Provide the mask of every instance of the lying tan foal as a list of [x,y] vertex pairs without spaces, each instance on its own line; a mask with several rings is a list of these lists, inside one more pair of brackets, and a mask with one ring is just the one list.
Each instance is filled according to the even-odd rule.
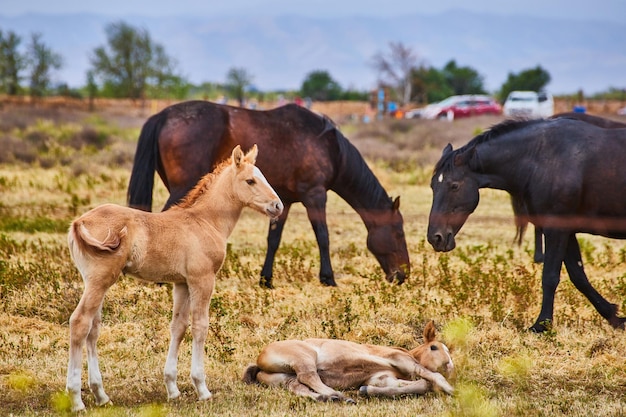
[[450,375],[453,370],[453,362],[448,348],[442,343],[435,340],[436,333],[434,324],[431,320],[424,329],[425,343],[410,351],[399,347],[389,347],[356,343],[342,340],[326,339],[288,340],[271,343],[263,349],[257,359],[256,365],[250,365],[244,373],[243,380],[247,383],[257,382],[270,386],[279,386],[284,387],[298,395],[310,397],[319,401],[354,401],[336,389],[359,389],[359,394],[366,396],[393,396],[411,394],[423,394],[435,388],[452,395],[453,389],[444,376],[437,372],[442,368]]

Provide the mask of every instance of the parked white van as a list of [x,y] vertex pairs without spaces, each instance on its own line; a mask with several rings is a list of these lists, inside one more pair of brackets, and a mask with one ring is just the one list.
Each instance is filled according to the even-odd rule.
[[554,115],[554,103],[552,95],[545,92],[523,91],[512,91],[508,96],[503,107],[503,112],[506,117],[541,118],[546,118]]

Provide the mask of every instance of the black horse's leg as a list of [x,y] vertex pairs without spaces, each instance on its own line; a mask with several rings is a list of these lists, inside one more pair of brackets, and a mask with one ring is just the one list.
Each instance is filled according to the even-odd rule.
[[541,310],[536,322],[528,329],[537,333],[541,333],[550,329],[553,320],[554,300],[555,293],[560,280],[561,265],[564,260],[569,233],[556,231],[546,231],[544,235],[546,240],[545,249],[545,256],[542,274],[542,288],[543,294]]
[[534,231],[535,229],[535,242],[534,263],[541,263],[544,261],[543,242],[543,232],[541,227],[535,226]]
[[309,194],[303,202],[306,208],[308,217],[314,231],[318,244],[320,255],[320,272],[319,277],[321,284],[329,286],[337,286],[331,264],[329,249],[329,237],[326,219],[326,203],[327,199],[326,190],[322,188],[319,192]]
[[571,280],[578,290],[586,296],[602,317],[604,317],[615,328],[625,329],[626,318],[621,317],[617,317],[617,305],[610,303],[598,293],[589,281],[584,271],[579,245],[575,235],[572,235],[568,243],[565,261],[565,265]]
[[290,203],[284,203],[283,212],[276,221],[270,222],[267,239],[267,250],[259,284],[262,287],[273,289],[273,264],[278,247],[280,243],[284,227],[291,205]]

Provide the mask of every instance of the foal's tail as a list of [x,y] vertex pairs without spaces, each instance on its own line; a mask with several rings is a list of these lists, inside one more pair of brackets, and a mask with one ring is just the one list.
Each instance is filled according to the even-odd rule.
[[94,250],[108,252],[115,252],[120,245],[122,240],[127,234],[127,227],[125,226],[119,231],[108,230],[107,235],[102,241],[93,236],[81,220],[77,220],[71,225],[68,239],[72,253],[76,250],[83,252],[92,251]]
[[258,383],[257,378],[256,380],[257,375],[261,370],[258,366],[254,365],[249,365],[245,371],[244,372],[242,379],[243,382],[247,384],[254,384]]
[[163,111],[150,117],[143,126],[138,141],[129,183],[127,195],[127,200],[130,207],[137,208],[146,211],[151,211],[152,205],[152,196],[154,184],[154,174],[159,156],[158,145],[158,139],[163,125],[166,119],[166,113]]

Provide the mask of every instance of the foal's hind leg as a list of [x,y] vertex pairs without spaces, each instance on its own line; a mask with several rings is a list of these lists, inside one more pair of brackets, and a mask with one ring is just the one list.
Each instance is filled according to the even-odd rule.
[[[298,381],[295,374],[281,373],[271,373],[260,371],[256,376],[257,381],[268,386],[275,387],[283,387],[299,396],[308,397],[318,401],[324,402],[338,398],[321,394],[312,390],[306,385]],[[346,398],[346,402],[353,402],[353,399]]]
[[107,404],[110,400],[108,396],[105,392],[103,386],[102,376],[100,371],[97,350],[97,341],[100,334],[101,322],[102,303],[101,303],[93,320],[91,329],[86,339],[86,343],[88,370],[88,383],[91,390],[95,397],[97,406]]
[[85,278],[85,289],[79,303],[70,318],[70,344],[66,388],[69,394],[73,411],[85,410],[85,406],[81,398],[81,374],[82,352],[83,346],[88,337],[89,373],[89,382],[96,398],[96,404],[101,405],[106,404],[109,400],[102,386],[102,378],[98,367],[97,352],[95,348],[97,338],[99,334],[100,314],[105,293],[110,285],[99,285],[91,283]]
[[164,378],[169,401],[170,400],[177,398],[181,395],[177,385],[177,364],[179,347],[188,326],[189,320],[189,292],[187,284],[174,284],[173,289],[173,311],[170,329],[171,338],[167,357],[164,370]]

